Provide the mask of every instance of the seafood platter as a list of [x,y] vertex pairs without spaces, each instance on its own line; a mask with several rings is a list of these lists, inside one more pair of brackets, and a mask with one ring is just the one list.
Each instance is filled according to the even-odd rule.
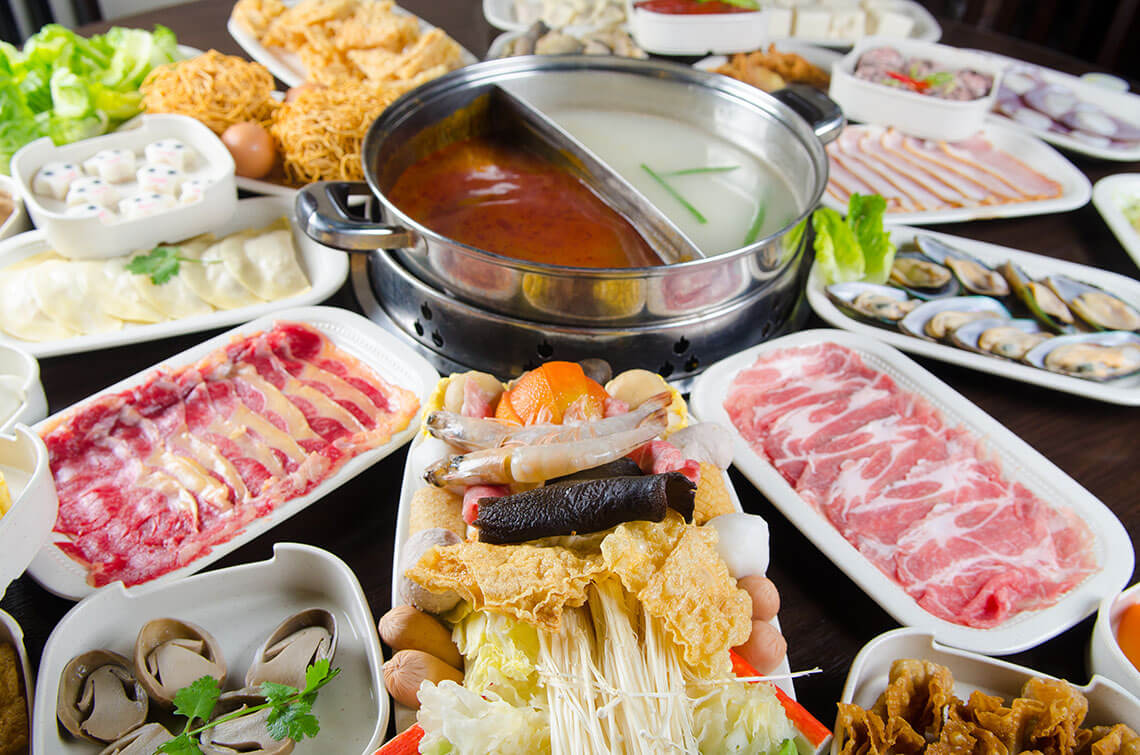
[[[991,53],[939,45],[940,22],[911,0],[483,0],[482,7],[383,0],[242,0],[202,6],[197,28],[114,28],[91,37],[54,24],[1,51],[0,238],[0,755],[372,755],[758,753],[774,755],[1106,754],[1140,752],[1140,600],[1135,577],[1133,413],[1140,404],[1140,282],[1084,224],[1089,212],[1031,222],[1094,202],[1126,250],[1140,228],[1140,184],[1097,163],[1072,164],[1052,147],[1113,161],[1135,158],[1135,97]],[[958,237],[904,225],[996,219]]]
[[853,281],[825,284],[819,275],[809,283],[808,297],[816,313],[833,325],[875,338],[907,351],[1053,389],[1127,405],[1140,405],[1140,285],[1134,279],[1068,262],[952,236],[899,227],[891,230],[898,247],[886,284]]

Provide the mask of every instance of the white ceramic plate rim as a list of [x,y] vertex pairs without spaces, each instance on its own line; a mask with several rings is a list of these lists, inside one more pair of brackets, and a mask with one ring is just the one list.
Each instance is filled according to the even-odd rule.
[[[793,53],[799,55],[809,62],[829,72],[833,64],[843,59],[843,53],[828,47],[807,43],[793,37],[782,40],[773,40],[777,50],[784,53]],[[720,55],[710,55],[695,62],[691,66],[699,70],[711,72],[717,68],[727,63],[730,56]],[[756,49],[767,50],[766,44]]]
[[0,436],[0,445],[13,447],[14,453],[26,455],[27,465],[9,465],[27,478],[17,490],[17,483],[11,476],[8,480],[12,497],[12,506],[0,520],[0,599],[11,581],[22,575],[39,550],[48,540],[58,513],[58,501],[50,469],[49,455],[45,444],[38,434],[24,424],[17,424]]
[[[51,745],[63,745],[64,741],[54,715],[42,711],[55,711],[58,689],[56,680],[69,660],[76,655],[96,648],[76,645],[70,625],[82,623],[88,613],[105,611],[120,618],[128,632],[133,630],[132,621],[141,613],[148,621],[156,611],[149,606],[158,599],[189,590],[200,584],[216,585],[218,598],[223,599],[232,583],[269,592],[289,582],[291,564],[303,565],[313,559],[323,561],[341,583],[339,587],[353,597],[350,603],[336,606],[349,620],[350,626],[338,626],[338,634],[343,638],[350,636],[361,644],[368,661],[368,672],[377,708],[377,721],[371,732],[370,742],[361,755],[369,755],[378,747],[386,730],[390,711],[382,677],[382,653],[376,625],[366,598],[353,571],[337,556],[314,546],[292,543],[275,543],[271,559],[208,572],[172,585],[149,585],[143,590],[124,590],[121,584],[116,584],[77,604],[60,620],[47,640],[40,663],[41,679],[48,681],[36,688],[35,709],[41,712],[40,718],[33,718],[33,752],[42,755],[48,753]],[[307,745],[309,749],[322,746],[321,736],[332,738],[337,734],[329,730]],[[197,613],[193,605],[187,605],[184,613],[178,617],[194,621]],[[270,631],[280,616],[267,617],[266,632]],[[70,740],[67,744],[79,746],[88,744]],[[93,755],[99,746],[91,743],[90,750]],[[240,599],[230,588],[230,599]],[[327,600],[332,603],[332,589]]]
[[1121,195],[1130,194],[1140,202],[1140,173],[1128,173],[1109,176],[1100,180],[1095,184],[1092,197],[1094,205],[1121,245],[1140,268],[1140,234],[1124,215],[1120,202]]
[[[1061,85],[1072,90],[1082,100],[1091,101],[1103,107],[1110,114],[1129,122],[1134,122],[1140,111],[1140,95],[1108,89],[1086,81],[1076,76],[989,51],[977,50],[981,54],[998,59],[1003,65],[1030,68],[1048,83]],[[987,118],[991,121],[1011,125],[1067,150],[1110,161],[1131,162],[1140,160],[1140,144],[1127,148],[1104,148],[1086,143],[1065,134],[1033,128],[993,111]],[[1114,112],[1112,105],[1121,105],[1132,110],[1131,114]]]
[[[702,420],[718,422],[732,429],[735,447],[734,464],[795,526],[900,624],[931,630],[942,643],[987,654],[1010,654],[1038,645],[1092,614],[1103,596],[1117,593],[1132,575],[1134,555],[1130,537],[1112,511],[1051,462],[957,392],[892,347],[862,335],[840,330],[808,330],[766,342],[720,361],[698,377],[692,393],[693,406]],[[753,450],[734,427],[722,404],[733,378],[761,354],[775,349],[831,342],[856,350],[870,367],[887,373],[904,389],[923,397],[943,414],[949,425],[964,425],[977,438],[984,438],[1007,478],[1021,483],[1051,505],[1068,506],[1082,516],[1097,540],[1094,546],[1101,568],[1051,606],[1039,610],[1022,612],[996,628],[984,629],[961,626],[933,616],[854,548],[823,515],[803,501],[777,470]]]
[[0,642],[8,641],[14,646],[22,677],[26,702],[27,718],[30,733],[33,720],[33,706],[36,689],[35,679],[24,642],[23,631],[18,622],[7,612],[0,610]]
[[[1001,676],[1009,680],[1018,679],[1017,689],[1004,691],[996,689],[984,690],[990,693],[999,692],[1008,697],[1011,691],[1019,691],[1021,685],[1031,677],[1046,677],[1050,676],[1030,668],[947,646],[941,643],[929,632],[916,628],[900,628],[883,633],[870,641],[858,653],[849,670],[840,702],[871,705],[863,701],[854,700],[866,676],[886,677],[886,670],[876,666],[877,656],[883,654],[895,659],[915,656],[910,649],[920,644],[925,651],[921,657],[947,666],[955,677],[955,694],[964,700],[973,686],[960,680],[959,668],[963,666],[987,666],[992,668],[994,678]],[[1091,717],[1094,708],[1128,709],[1130,715],[1121,719],[1126,723],[1133,723],[1140,715],[1140,703],[1116,683],[1102,676],[1094,675],[1088,684],[1076,688],[1089,699]],[[839,755],[842,743],[838,737],[833,739],[831,751],[832,755]],[[1097,720],[1088,723],[1109,724],[1116,722]]]
[[[888,212],[884,217],[885,222],[893,225],[910,224],[952,223],[997,218],[1004,218],[1065,212],[1085,206],[1091,196],[1091,185],[1086,175],[1055,149],[1029,133],[1004,124],[987,120],[981,132],[997,147],[1007,152],[1042,174],[1062,184],[1062,195],[1057,198],[1016,202],[990,206],[956,208],[915,212]],[[821,201],[826,206],[845,214],[848,206],[826,191]]]
[[[47,415],[47,403],[40,377],[40,368],[37,360],[25,350],[12,344],[0,343],[0,354],[6,351],[12,355],[13,360],[19,362],[21,370],[5,373],[22,377],[21,389],[23,396],[20,406],[7,420],[0,425],[0,433],[9,433],[17,422],[29,425],[36,423]],[[0,357],[0,363],[4,358]]]
[[[904,351],[1020,381],[1096,400],[1131,406],[1140,406],[1140,375],[1102,383],[1069,376],[939,343],[928,341],[896,331],[862,322],[846,315],[826,295],[821,280],[813,274],[807,283],[807,298],[816,314],[833,326],[887,343]],[[1010,259],[1034,278],[1058,272],[1103,288],[1120,296],[1135,307],[1140,308],[1140,281],[1085,265],[969,239],[902,226],[893,226],[889,229],[896,244],[911,242],[917,232],[929,235],[995,265]]]
[[[226,28],[230,35],[245,52],[255,61],[264,66],[279,80],[289,87],[297,86],[306,81],[307,71],[295,55],[284,50],[277,52],[263,45],[231,16],[227,20]],[[474,63],[479,59],[460,45],[463,66]],[[437,28],[417,16],[422,33]],[[416,15],[398,6],[394,6],[393,11],[402,15]],[[288,7],[296,4],[295,0],[287,0],[284,4]]]
[[[238,200],[236,213],[225,223],[201,230],[223,235],[248,228],[263,226],[283,215],[289,218],[301,263],[310,280],[310,288],[294,296],[244,307],[150,324],[129,324],[115,332],[77,336],[67,339],[40,342],[24,341],[0,332],[0,343],[20,348],[39,358],[78,353],[132,344],[234,325],[284,308],[316,304],[326,299],[338,290],[347,278],[349,266],[346,253],[311,240],[296,226],[292,202],[286,197],[269,196]],[[30,255],[50,248],[43,231],[31,231],[0,242],[0,269]]]
[[[420,424],[424,404],[438,379],[438,374],[425,359],[378,325],[360,315],[345,309],[315,306],[285,310],[264,316],[221,334],[102,390],[50,417],[35,427],[40,430],[61,416],[101,395],[118,392],[142,383],[159,367],[174,368],[193,363],[229,343],[235,336],[270,329],[276,321],[294,321],[308,324],[320,330],[336,345],[362,361],[386,380],[415,392],[420,403],[418,411],[405,429],[393,435],[387,443],[355,456],[306,495],[287,501],[265,516],[255,519],[230,540],[212,546],[209,553],[184,566],[141,584],[126,589],[128,593],[154,585],[175,582],[195,573],[328,495],[408,442]],[[96,590],[86,582],[87,571],[50,542],[37,555],[27,570],[49,592],[76,601]]]

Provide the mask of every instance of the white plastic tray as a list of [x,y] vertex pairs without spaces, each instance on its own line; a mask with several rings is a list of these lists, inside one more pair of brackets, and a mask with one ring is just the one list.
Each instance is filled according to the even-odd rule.
[[[820,279],[812,274],[807,284],[807,298],[816,314],[833,326],[889,344],[904,351],[1020,381],[1105,402],[1140,407],[1140,374],[1101,383],[1060,374],[1016,362],[914,337],[895,329],[873,325],[848,316],[827,297]],[[912,241],[916,233],[924,233],[962,250],[995,267],[1010,259],[1033,279],[1059,273],[1110,291],[1135,307],[1140,309],[1140,281],[1096,268],[1045,256],[950,235],[923,231],[906,227],[890,227],[892,241],[900,246]]]
[[1121,245],[1140,268],[1140,233],[1123,214],[1122,203],[1128,200],[1140,200],[1140,173],[1129,173],[1109,176],[1100,180],[1094,185],[1092,198],[1094,205]]
[[822,514],[800,498],[786,480],[733,429],[736,466],[797,528],[900,624],[922,628],[949,645],[988,654],[1010,654],[1032,647],[1064,631],[1095,611],[1101,598],[1118,591],[1131,578],[1134,557],[1131,539],[1119,520],[1107,507],[1038,452],[940,380],[890,346],[861,335],[832,330],[809,330],[770,341],[746,350],[713,365],[699,377],[691,395],[695,412],[703,419],[735,428],[722,405],[732,381],[741,370],[751,366],[759,354],[783,348],[831,342],[856,350],[870,368],[887,373],[903,389],[924,398],[942,413],[949,426],[963,425],[976,438],[983,439],[1007,478],[1020,483],[1052,506],[1069,508],[1082,516],[1095,538],[1095,550],[1100,569],[1048,608],[1019,613],[998,627],[983,629],[961,626],[935,617],[919,606],[903,589],[860,554]]
[[[916,212],[886,212],[885,223],[914,225],[961,222],[995,218],[1005,218],[1065,212],[1085,206],[1091,196],[1091,185],[1086,175],[1056,150],[1023,130],[988,120],[981,132],[996,148],[1003,150],[1040,173],[1061,184],[1063,193],[1058,198],[1007,203],[989,206],[966,207]],[[847,209],[846,203],[825,192],[822,199],[824,205],[845,214]]]
[[[1049,84],[1055,84],[1070,89],[1080,100],[1098,105],[1111,115],[1133,125],[1140,123],[1140,95],[1114,90],[1091,83],[1076,76],[1051,69],[1030,64],[1017,59],[986,51],[976,51],[996,59],[1003,65],[1031,71]],[[1140,161],[1140,144],[1127,148],[1097,147],[1064,134],[1042,129],[1031,128],[1000,113],[994,112],[989,115],[990,120],[1019,128],[1055,145],[1070,151],[1106,160],[1127,162]]]
[[39,365],[35,358],[24,350],[0,343],[0,375],[12,375],[20,377],[23,400],[16,412],[5,420],[0,421],[0,433],[9,432],[16,423],[30,425],[44,418],[47,414],[47,403],[40,377]]
[[[263,227],[283,216],[289,217],[301,266],[310,282],[310,288],[294,296],[250,306],[150,324],[127,324],[121,330],[108,333],[79,336],[61,340],[37,342],[21,340],[0,332],[0,343],[16,346],[40,358],[115,347],[234,325],[285,308],[319,303],[335,293],[345,281],[348,271],[348,262],[346,253],[317,243],[295,226],[292,200],[283,196],[245,199],[238,202],[238,211],[225,223],[200,227],[196,233],[212,232],[219,237],[249,228]],[[41,231],[31,231],[0,243],[0,270],[24,258],[51,248]]]
[[35,680],[23,640],[23,633],[22,629],[13,617],[0,609],[0,643],[7,642],[14,646],[19,665],[27,706],[27,718],[29,730],[29,740],[33,719],[33,705],[36,685]]
[[[264,66],[279,80],[289,87],[297,86],[307,80],[309,74],[297,54],[281,49],[269,48],[261,44],[259,40],[247,31],[231,16],[227,21],[226,28],[231,36],[250,58]],[[461,46],[462,56],[462,63],[466,65],[477,62],[477,58]],[[421,33],[426,33],[436,27],[419,18]],[[396,5],[394,11],[401,14],[414,15]],[[296,5],[298,0],[285,0],[286,8]]]
[[131,657],[138,628],[151,619],[166,617],[180,618],[200,625],[217,638],[229,668],[227,689],[240,687],[257,648],[282,619],[305,608],[320,607],[331,611],[338,621],[338,643],[332,663],[341,673],[320,692],[314,710],[321,723],[320,735],[296,744],[295,755],[335,752],[371,754],[381,742],[387,727],[389,707],[382,679],[382,657],[376,624],[353,570],[333,554],[312,546],[290,543],[277,543],[271,560],[236,566],[203,574],[176,584],[124,590],[121,584],[111,586],[72,607],[49,636],[39,667],[40,683],[36,691],[32,752],[36,755],[96,755],[102,746],[76,740],[62,734],[55,716],[59,677],[67,663],[78,654],[103,648]]
[[[1007,703],[1020,694],[1022,687],[1030,678],[1048,676],[1029,668],[944,646],[929,633],[919,629],[905,628],[887,632],[870,641],[857,655],[849,671],[841,701],[870,709],[887,685],[891,662],[904,657],[927,660],[949,667],[954,679],[954,694],[965,701],[975,689],[987,694],[1002,696]],[[1140,702],[1111,681],[1094,675],[1089,683],[1077,688],[1087,697],[1089,706],[1084,725],[1110,725],[1121,722],[1134,726],[1140,718]],[[839,755],[842,745],[840,738],[834,737],[832,744],[831,755]]]
[[[23,147],[12,157],[11,169],[32,220],[59,253],[77,259],[96,259],[116,256],[163,242],[192,235],[204,225],[230,219],[237,207],[233,158],[220,139],[201,122],[187,116],[167,114],[142,115],[140,126],[61,146],[55,146],[49,138],[41,138]],[[163,138],[176,138],[195,151],[196,167],[186,173],[187,177],[209,181],[200,199],[188,204],[180,203],[155,215],[134,219],[117,216],[114,222],[104,223],[99,218],[67,216],[64,201],[33,193],[33,181],[40,167],[53,160],[80,164],[103,149],[129,149],[140,156],[146,145]]]
[[[263,317],[219,335],[97,393],[75,406],[79,406],[101,395],[118,392],[145,382],[157,367],[173,368],[194,363],[212,352],[229,344],[235,335],[250,334],[269,329],[278,321],[302,322],[317,328],[335,344],[374,370],[385,380],[415,393],[420,400],[420,409],[404,430],[394,434],[388,443],[355,456],[306,495],[285,502],[265,516],[253,520],[242,532],[226,542],[212,546],[209,553],[185,566],[151,580],[140,587],[175,582],[196,572],[323,498],[408,442],[419,426],[425,401],[438,380],[438,374],[424,359],[382,328],[359,314],[333,307],[306,307],[286,310]],[[62,597],[77,600],[95,591],[87,581],[87,570],[49,542],[36,556],[28,571],[46,590]],[[73,407],[53,415],[36,429],[71,411]]]
[[47,449],[38,435],[22,423],[9,432],[0,435],[0,467],[7,483],[13,504],[9,511],[0,518],[0,598],[4,594],[10,582],[21,575],[49,537],[51,529],[57,518],[58,501],[50,469]]

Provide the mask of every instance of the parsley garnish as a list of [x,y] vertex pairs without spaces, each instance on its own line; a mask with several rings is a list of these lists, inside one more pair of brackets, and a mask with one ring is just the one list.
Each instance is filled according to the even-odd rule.
[[179,247],[173,246],[159,245],[146,254],[136,256],[127,263],[126,270],[132,274],[141,275],[149,275],[152,283],[156,285],[162,285],[166,283],[178,274],[181,262],[186,262],[202,264],[214,264],[221,260],[200,260],[181,256]]
[[[319,690],[339,674],[340,668],[332,669],[328,660],[321,660],[306,668],[306,687],[302,691],[290,686],[268,682],[260,686],[261,694],[267,699],[265,703],[234,712],[213,721],[209,720],[221,691],[215,678],[205,676],[178,691],[174,698],[176,714],[188,718],[182,733],[160,746],[158,752],[174,755],[202,755],[199,734],[220,724],[253,714],[264,709],[270,710],[266,725],[267,730],[273,739],[280,740],[288,737],[298,742],[307,737],[315,737],[320,731],[319,721],[311,711]],[[194,728],[193,723],[200,719],[204,725]]]

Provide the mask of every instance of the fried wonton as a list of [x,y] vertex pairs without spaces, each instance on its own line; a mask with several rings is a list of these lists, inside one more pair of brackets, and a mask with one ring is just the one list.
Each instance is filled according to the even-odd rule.
[[852,704],[838,703],[838,715],[835,734],[842,740],[841,755],[887,755],[891,753],[919,753],[926,743],[924,738],[917,734],[909,724],[901,719],[896,719],[895,724],[889,732],[882,718],[875,713]]
[[1021,698],[1038,703],[1045,712],[1034,721],[1028,733],[1027,747],[1040,750],[1045,753],[1065,753],[1074,751],[1078,743],[1077,732],[1088,711],[1088,702],[1082,693],[1066,681],[1034,677],[1024,684]]
[[1140,755],[1140,738],[1134,730],[1124,724],[1117,724],[1113,726],[1097,726],[1090,730],[1082,730],[1088,734],[1088,740],[1079,752],[1083,755]]
[[889,730],[892,719],[898,718],[907,722],[920,736],[936,738],[940,735],[945,706],[957,701],[953,693],[953,678],[949,668],[929,661],[910,659],[900,659],[891,664],[888,685],[872,709],[877,714],[885,721]]

